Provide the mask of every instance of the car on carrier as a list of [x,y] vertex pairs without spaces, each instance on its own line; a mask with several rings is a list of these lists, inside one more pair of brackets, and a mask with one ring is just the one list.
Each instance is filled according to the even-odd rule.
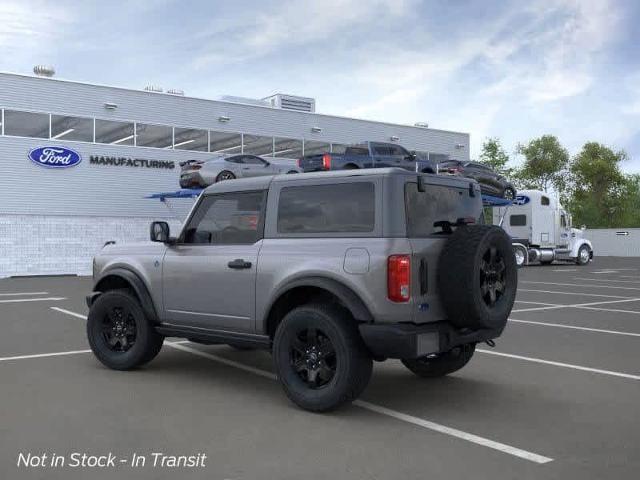
[[437,173],[437,164],[424,155],[414,151],[409,151],[400,145],[394,143],[374,142],[367,141],[363,143],[347,146],[343,154],[326,152],[304,156],[298,160],[298,166],[302,171],[307,172],[338,170],[350,170],[370,168],[396,167],[423,173]]
[[284,173],[292,174],[301,172],[293,159],[268,157],[264,158],[260,156],[247,154],[222,155],[206,160],[190,160],[179,163],[181,168],[179,184],[181,188],[204,188],[217,182],[232,179],[259,176],[267,176]]
[[473,356],[476,344],[500,337],[517,294],[517,269],[509,238],[500,227],[476,224],[483,210],[478,183],[468,179],[418,174],[394,168],[259,177],[216,183],[202,192],[180,231],[173,237],[166,222],[152,222],[149,243],[106,245],[94,259],[94,288],[87,298],[89,309],[87,328],[88,341],[96,357],[109,368],[127,370],[142,366],[158,355],[165,337],[181,337],[201,344],[227,344],[237,348],[270,350],[278,377],[287,396],[300,407],[312,411],[327,411],[358,398],[370,381],[373,360],[399,359],[412,373],[425,378],[443,376],[463,368]]

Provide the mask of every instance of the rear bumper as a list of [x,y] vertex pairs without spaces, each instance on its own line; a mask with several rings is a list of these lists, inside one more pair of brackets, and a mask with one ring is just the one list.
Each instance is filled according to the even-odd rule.
[[436,322],[427,324],[419,325],[407,323],[389,324],[360,324],[359,329],[366,346],[375,357],[394,358],[416,358],[427,355],[449,351],[456,346],[471,343],[477,343],[499,337],[504,328],[496,329],[464,330],[455,329],[449,322]]

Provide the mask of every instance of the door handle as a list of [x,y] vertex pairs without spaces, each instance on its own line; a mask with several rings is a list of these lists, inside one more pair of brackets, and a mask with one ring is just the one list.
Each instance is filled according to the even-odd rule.
[[248,262],[243,259],[236,259],[228,263],[228,267],[234,269],[247,269],[251,268],[252,264],[251,262]]

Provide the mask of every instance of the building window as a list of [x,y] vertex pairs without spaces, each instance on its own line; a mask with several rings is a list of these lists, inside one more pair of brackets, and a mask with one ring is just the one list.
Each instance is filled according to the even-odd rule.
[[273,156],[273,138],[261,136],[244,134],[243,137],[243,153],[256,155],[269,156]]
[[134,124],[129,122],[125,122],[95,119],[95,142],[98,143],[120,145],[134,145]]
[[51,139],[69,140],[89,142],[93,142],[93,119],[88,118],[74,117],[69,116],[51,115]]
[[242,152],[242,135],[236,133],[209,131],[210,153],[231,154],[238,154]]
[[19,111],[11,110],[4,110],[4,135],[27,137],[42,138],[49,138],[50,116],[47,114]]
[[302,157],[302,152],[303,144],[302,140],[282,138],[275,137],[274,140],[274,151],[273,156],[275,157],[296,159]]
[[331,150],[331,146],[329,143],[310,140],[304,140],[304,155],[321,155],[325,153],[329,153]]
[[208,151],[208,132],[204,130],[184,128],[178,128],[176,127],[174,131],[174,149],[185,150],[190,150],[206,152]]
[[173,144],[173,128],[168,126],[160,125],[136,123],[136,146],[162,148],[171,148]]

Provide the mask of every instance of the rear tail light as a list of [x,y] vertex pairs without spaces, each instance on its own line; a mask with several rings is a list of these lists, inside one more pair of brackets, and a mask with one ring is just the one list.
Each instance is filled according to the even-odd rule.
[[298,158],[296,161],[296,164],[298,168],[301,168],[302,158]]
[[323,169],[328,170],[332,169],[331,168],[331,155],[327,153],[325,153],[322,157],[322,165]]
[[202,168],[202,165],[200,164],[194,164],[189,167],[189,168],[193,170],[198,170]]
[[409,255],[393,255],[388,257],[387,275],[388,295],[389,300],[396,302],[408,302],[410,298],[411,259]]

